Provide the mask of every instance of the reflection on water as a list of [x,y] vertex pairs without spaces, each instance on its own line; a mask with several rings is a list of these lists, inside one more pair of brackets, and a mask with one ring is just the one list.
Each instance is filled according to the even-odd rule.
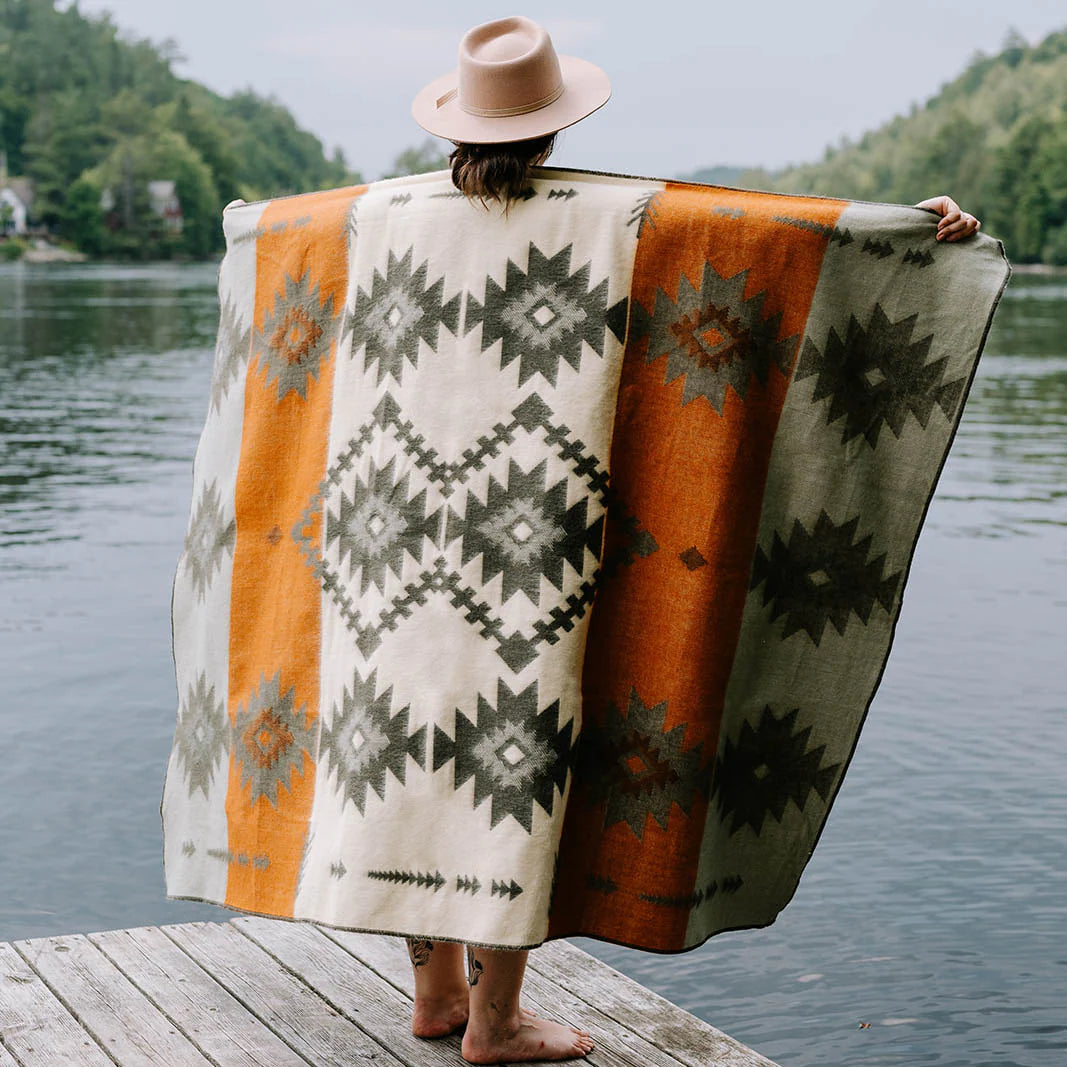
[[[1062,657],[1067,621],[1067,447],[1067,277],[1016,276],[1006,294],[920,541],[890,663],[848,778],[796,898],[774,927],[719,936],[692,953],[668,958],[590,943],[585,947],[788,1067],[936,1064],[940,1067],[1042,1067],[1067,1060],[1066,795],[1061,757],[1067,746]],[[167,610],[191,492],[191,458],[207,407],[217,309],[213,266],[38,268],[0,265],[0,651],[5,724],[0,830],[0,939],[231,916],[223,909],[163,899],[158,805],[176,707]]]
[[1045,277],[1016,277],[1005,294],[945,474],[939,490],[939,502],[984,503],[982,508],[940,508],[940,518],[962,537],[1026,533],[1034,524],[1064,524],[1064,497],[1067,492],[1067,450],[1064,439],[1067,412],[1067,279],[1053,285]]
[[[176,460],[188,464],[189,410],[186,401],[203,386],[192,369],[202,365],[217,324],[217,303],[213,294],[214,268],[143,268],[83,267],[59,269],[14,264],[0,271],[0,544],[75,539],[84,488],[152,480],[158,476],[158,464]],[[16,569],[9,553],[0,557],[0,572]]]

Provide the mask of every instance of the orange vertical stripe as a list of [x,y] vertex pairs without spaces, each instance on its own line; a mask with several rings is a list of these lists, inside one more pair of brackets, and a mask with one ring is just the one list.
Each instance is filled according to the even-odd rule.
[[[633,689],[646,708],[666,702],[664,731],[686,723],[685,749],[700,745],[709,768],[715,754],[726,689],[741,622],[772,445],[790,377],[772,365],[765,384],[750,376],[743,398],[729,386],[720,413],[700,394],[683,404],[684,375],[665,383],[666,356],[647,364],[648,338],[635,337],[633,319],[621,379],[611,457],[611,482],[624,507],[657,542],[658,550],[625,566],[602,583],[593,613],[583,675],[583,713],[587,730],[603,723],[610,704],[625,715]],[[724,279],[746,270],[744,300],[763,292],[762,319],[782,314],[777,338],[801,340],[825,248],[845,203],[670,184],[656,201],[638,240],[631,298],[651,314],[657,299],[676,299],[683,274],[699,292],[706,262]],[[649,814],[640,840],[625,820],[604,828],[605,808],[585,792],[579,777],[565,820],[551,935],[574,930],[668,950],[682,948],[690,909],[642,899],[642,895],[681,900],[693,893],[708,802],[695,795],[688,816],[674,804],[665,829]],[[617,509],[609,520],[606,555],[630,537]],[[590,890],[590,881],[617,887],[609,892]],[[806,220],[813,225],[792,225],[780,217]]]
[[[290,535],[325,472],[331,411],[334,361],[347,284],[347,213],[364,186],[280,200],[268,206],[260,221],[256,268],[255,328],[261,331],[287,286],[308,273],[311,289],[318,285],[322,307],[332,299],[332,338],[315,374],[307,377],[306,397],[292,389],[279,399],[276,376],[272,381],[263,358],[253,358],[248,368],[238,478],[235,492],[236,538],[232,580],[229,661],[229,706],[232,723],[257,689],[278,675],[282,699],[288,691],[311,727],[319,715],[320,584]],[[241,742],[238,738],[230,767],[226,805],[230,857],[226,904],[282,916],[292,916],[305,832],[313,799],[316,754],[306,752],[277,788],[277,807],[263,794],[252,801],[252,784],[241,785]]]

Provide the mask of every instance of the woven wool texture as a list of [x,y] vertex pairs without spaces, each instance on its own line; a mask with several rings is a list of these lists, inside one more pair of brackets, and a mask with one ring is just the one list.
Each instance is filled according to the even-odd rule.
[[721,930],[769,924],[791,898],[837,792],[886,661],[914,546],[1009,268],[997,240],[936,243],[936,216],[914,208],[766,194],[572,171],[538,170],[525,196],[505,212],[465,200],[442,173],[228,208],[219,285],[221,318],[207,418],[194,461],[192,510],[172,600],[179,715],[161,800],[167,896],[343,927],[518,947],[576,933],[667,952],[693,947]]

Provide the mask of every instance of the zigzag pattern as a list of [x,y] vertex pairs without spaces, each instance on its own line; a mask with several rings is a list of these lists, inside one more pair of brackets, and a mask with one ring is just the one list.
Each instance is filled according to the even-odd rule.
[[369,870],[366,876],[370,879],[404,885],[410,885],[422,888],[432,888],[435,893],[447,882],[439,871],[425,873],[416,871],[391,870],[383,871]]
[[663,896],[641,893],[640,900],[662,907],[690,910],[713,899],[717,894],[731,894],[736,892],[743,886],[743,880],[739,874],[724,878],[721,882],[712,881],[705,886],[688,895],[682,896]]
[[888,240],[866,238],[862,247],[862,251],[882,259],[886,258],[894,254],[894,249],[892,245]]
[[774,216],[772,221],[787,225],[797,229],[808,231],[829,237],[831,241],[835,241],[842,246],[852,243],[854,239],[848,227],[842,230],[836,226],[830,226],[813,220],[789,216]]
[[646,224],[650,225],[654,230],[657,211],[657,203],[662,191],[652,191],[639,197],[632,210],[626,225],[637,225],[637,234],[639,239]]
[[916,264],[919,268],[923,268],[932,264],[935,260],[933,255],[928,250],[915,250],[908,248],[903,257],[903,263],[908,264]]
[[506,897],[513,900],[524,891],[517,883],[513,879],[508,882],[494,880],[493,879],[491,888],[491,895],[502,897]]
[[233,238],[231,243],[235,246],[251,241],[257,241],[261,238],[266,235],[267,231],[264,227],[257,226],[257,227],[244,233],[237,235]]
[[269,855],[261,854],[250,857],[245,853],[241,852],[235,855],[231,850],[215,849],[207,849],[206,854],[211,857],[222,860],[230,864],[236,863],[241,866],[247,866],[251,863],[254,868],[264,870],[268,868],[270,864]]
[[616,892],[619,888],[617,883],[609,877],[599,876],[594,874],[590,874],[587,879],[587,885],[589,889],[606,894],[611,894]]

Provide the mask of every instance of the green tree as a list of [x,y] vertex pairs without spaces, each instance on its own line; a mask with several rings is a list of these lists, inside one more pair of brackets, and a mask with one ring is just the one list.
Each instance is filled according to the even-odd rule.
[[105,237],[101,204],[102,189],[87,178],[82,176],[71,186],[65,201],[61,222],[62,232],[76,247],[90,255],[99,255],[103,252]]
[[793,168],[772,176],[773,186],[781,190],[904,203],[946,192],[983,220],[983,229],[1002,238],[1012,259],[1024,261],[1061,261],[1064,239],[1061,229],[1067,222],[1067,30],[1050,35],[1033,48],[1014,31],[997,56],[975,56],[962,74],[919,108],[865,135],[857,144],[828,149],[821,163]]
[[[221,248],[219,206],[239,195],[252,200],[359,181],[338,150],[328,158],[319,139],[299,127],[285,107],[245,91],[228,100],[196,83],[177,78],[172,66],[182,58],[173,40],[157,44],[123,35],[108,14],[85,17],[74,2],[59,9],[52,0],[0,0],[0,149],[6,151],[9,171],[34,180],[37,219],[90,250],[118,256],[171,255],[209,255]],[[186,218],[181,237],[168,233],[151,210],[145,183],[157,179],[175,180]],[[93,199],[81,177],[115,202],[103,216],[100,233],[95,229]]]
[[448,156],[442,149],[439,142],[428,137],[421,145],[407,148],[398,154],[394,160],[389,172],[384,177],[389,178],[437,171],[448,168]]
[[[175,255],[203,258],[218,248],[221,210],[212,175],[204,160],[180,133],[169,130],[150,136],[138,136],[120,141],[102,164],[85,174],[71,191],[78,190],[79,201],[67,207],[67,218],[72,221],[81,220],[81,212],[88,209],[88,197],[81,188],[93,188],[112,205],[105,217],[100,249],[104,254],[135,258],[168,258]],[[148,190],[151,181],[173,181],[183,216],[179,232],[153,208]]]

